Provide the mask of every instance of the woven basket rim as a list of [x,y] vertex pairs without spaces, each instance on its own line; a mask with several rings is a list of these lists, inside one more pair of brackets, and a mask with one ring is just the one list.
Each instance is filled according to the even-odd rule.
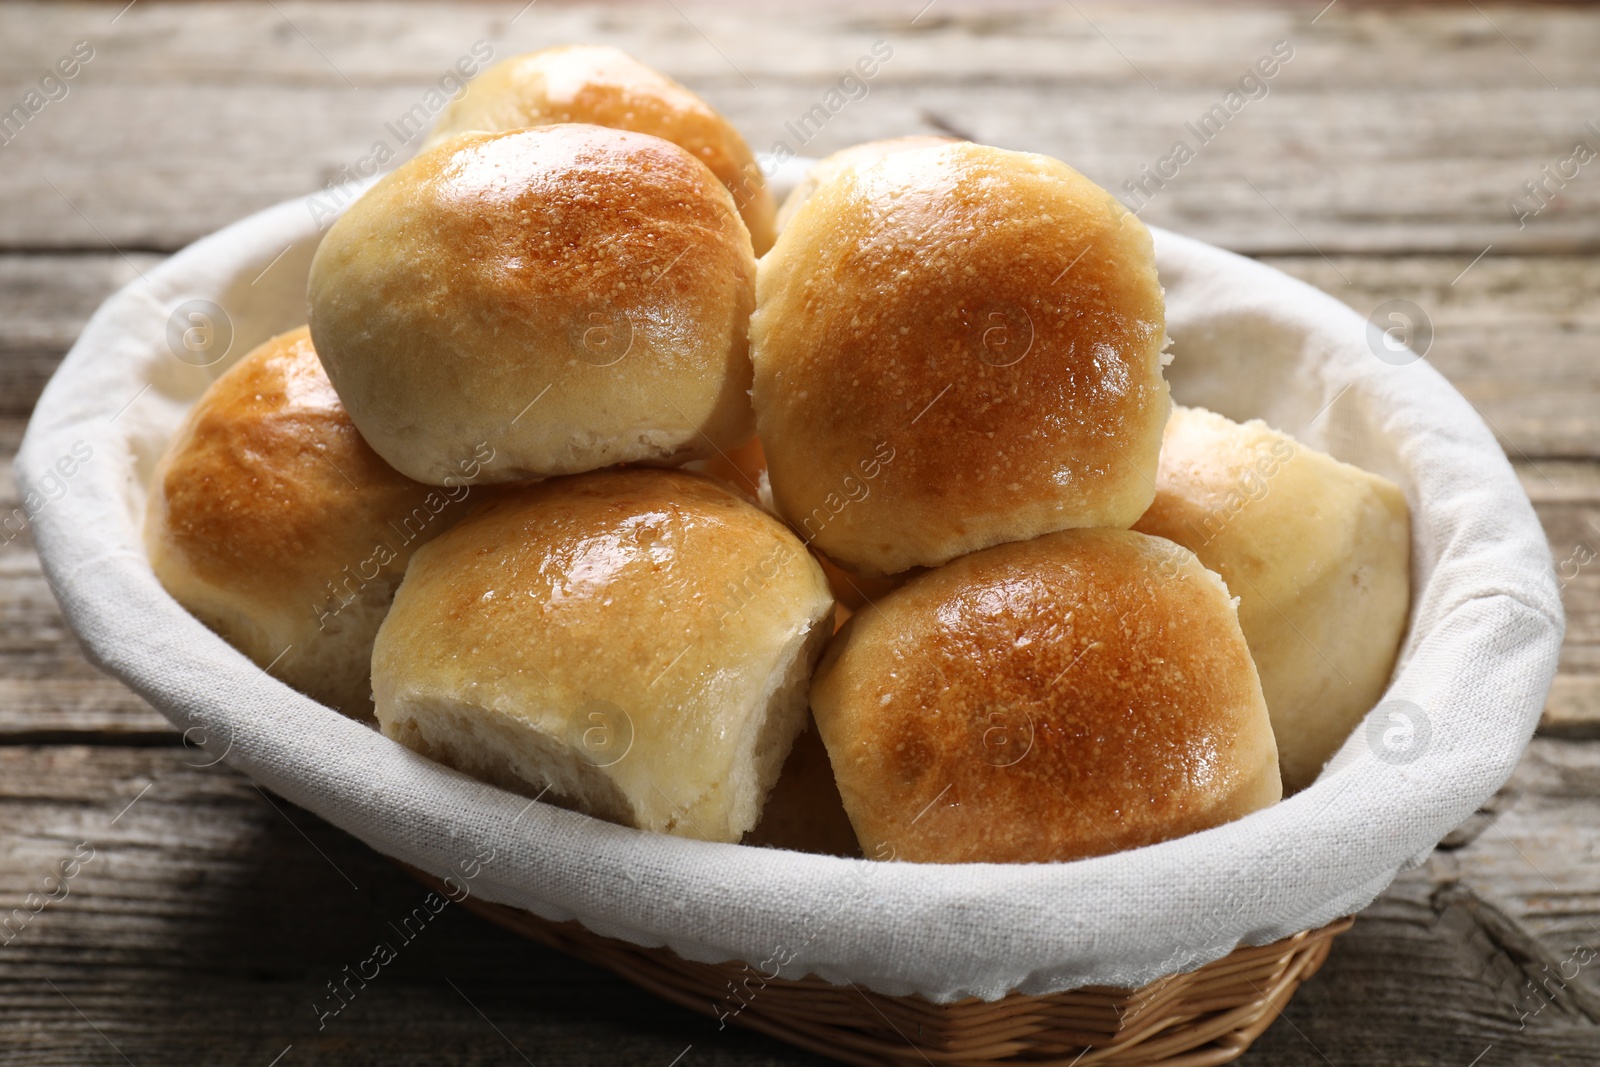
[[[1015,1062],[1041,1067],[1108,1064],[1208,1067],[1236,1059],[1270,1025],[1301,983],[1321,968],[1333,938],[1353,925],[1353,915],[1261,946],[1240,945],[1227,955],[1189,971],[1166,975],[1136,989],[1092,987],[1041,994],[1013,992],[994,1000],[970,998],[939,1004],[919,994],[882,994],[808,974],[797,978],[765,978],[740,1010],[723,1013],[708,992],[720,982],[728,989],[750,967],[748,960],[705,963],[685,959],[668,947],[646,947],[595,934],[577,920],[552,921],[514,907],[468,896],[457,901],[469,911],[517,935],[589,962],[681,1007],[747,1028],[850,1064],[926,1063],[949,1067],[986,1067]],[[922,1034],[931,1019],[948,1020],[949,1033],[933,1046],[918,1045],[907,1032]],[[871,1023],[875,1013],[906,1046],[862,1032],[861,1020]],[[444,881],[396,859],[411,877],[437,891],[448,892]],[[1080,1014],[1085,1026],[1071,1025]]]

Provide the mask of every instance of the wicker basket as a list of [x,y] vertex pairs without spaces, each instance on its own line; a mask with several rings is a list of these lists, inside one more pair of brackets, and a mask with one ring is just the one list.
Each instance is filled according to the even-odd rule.
[[[552,922],[522,910],[468,896],[464,907],[519,935],[607,969],[653,993],[689,1009],[753,1029],[843,1062],[871,1067],[991,1067],[998,1064],[1027,1064],[1039,1067],[1101,1064],[1209,1067],[1234,1061],[1270,1025],[1301,983],[1311,977],[1326,959],[1333,937],[1351,926],[1351,917],[1263,946],[1245,946],[1192,972],[1160,978],[1136,990],[1088,987],[1044,995],[1013,994],[993,1002],[971,999],[939,1005],[915,996],[886,996],[852,985],[840,986],[818,979],[769,979],[742,962],[707,964],[685,960],[669,949],[644,947],[594,934],[575,921]],[[419,881],[443,892],[442,881],[402,864]]]

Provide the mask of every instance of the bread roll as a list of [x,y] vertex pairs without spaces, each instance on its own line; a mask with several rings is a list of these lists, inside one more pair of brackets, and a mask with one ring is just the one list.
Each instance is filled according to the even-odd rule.
[[1149,505],[1168,397],[1162,370],[1164,314],[1149,232],[1111,196],[1065,165],[1048,157],[959,143],[890,154],[868,168],[847,170],[809,198],[761,264],[752,334],[755,407],[776,506],[801,535],[847,569],[879,574],[939,563],[990,545],[1075,526],[1129,527]]
[[383,462],[360,437],[323,372],[305,327],[261,344],[213,383],[193,408],[154,472],[144,526],[146,548],[155,574],[174,599],[245,655],[290,686],[355,718],[372,718],[369,659],[375,634],[414,550],[454,521],[471,489],[467,471],[449,487],[433,488],[410,481]]
[[1357,724],[1379,700],[1392,672],[1409,613],[1410,522],[1404,494],[1394,483],[1309,448],[1257,420],[1241,425],[1206,410],[1178,407],[1167,426],[1154,503],[1135,528],[1185,545],[1239,597],[1239,620],[1257,666],[1279,744],[1285,788],[1292,793],[1310,784]]
[[895,152],[959,143],[955,138],[930,135],[911,135],[862,143],[843,149],[824,158],[810,168],[804,178],[786,197],[777,213],[776,226],[779,231],[785,228],[804,202],[822,185],[826,184],[847,170],[868,166]]
[[752,826],[805,717],[807,679],[831,628],[832,599],[820,570],[790,530],[729,488],[708,478],[677,471],[623,470],[592,473],[503,491],[415,556],[375,645],[372,670],[377,716],[384,734],[427,756],[515,792],[551,799],[623,825],[712,841],[736,842]]
[[1281,791],[1273,734],[1255,671],[1226,588],[1190,552],[1164,540],[1122,530],[1075,530],[984,550],[915,578],[851,620],[830,645],[812,683],[812,705],[846,808],[866,855],[920,862],[1044,862],[1073,860],[1159,842],[1228,822],[1278,801]]
[[702,161],[729,190],[749,230],[757,256],[772,245],[774,233],[774,201],[753,154],[737,130],[705,101],[673,80],[651,69],[614,47],[571,44],[517,56],[491,67],[469,83],[464,94],[444,108],[423,150],[430,148],[461,132],[492,132],[559,123],[585,123],[654,135],[675,143]]
[[748,336],[755,266],[747,234],[725,189],[688,152],[656,137],[584,125],[561,125],[494,134],[465,134],[401,166],[360,198],[327,232],[312,263],[309,286],[311,330],[329,375],[366,441],[397,469],[418,480],[440,485],[477,453],[486,453],[481,479],[490,483],[579,472],[626,461],[672,463],[741,443],[753,434]]

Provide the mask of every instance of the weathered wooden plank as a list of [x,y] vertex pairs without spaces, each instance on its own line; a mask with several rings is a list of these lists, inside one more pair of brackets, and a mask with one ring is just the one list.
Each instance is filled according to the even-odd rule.
[[[690,1044],[709,1056],[693,1062],[812,1064],[821,1061],[678,1011],[595,969],[522,942],[451,906],[407,942],[392,929],[422,903],[426,891],[382,858],[319,820],[261,792],[227,767],[195,768],[210,757],[183,750],[0,747],[0,907],[15,925],[0,949],[0,1065],[186,1062],[267,1064],[292,1044],[284,1063],[521,1063],[517,1050],[536,1063],[603,1063],[663,1067]],[[322,1020],[314,1005],[337,1006],[325,985],[370,956],[377,941],[390,942],[398,957],[336,1014]],[[11,909],[29,909],[28,893],[59,897],[23,923]]]
[[[136,739],[175,734],[167,720],[120,683],[104,675],[87,662],[76,639],[64,621],[24,532],[18,539],[0,549],[0,744],[20,739],[92,734],[108,739]],[[10,514],[15,503],[0,503],[0,514]]]
[[1519,472],[1544,525],[1562,586],[1562,597],[1567,616],[1567,630],[1558,673],[1547,702],[1541,728],[1551,734],[1600,740],[1600,465],[1540,462],[1519,465]]
[[[1520,229],[1507,203],[1600,119],[1599,18],[1582,8],[1288,6],[1231,8],[1017,2],[854,0],[801,8],[771,0],[724,10],[689,4],[483,4],[114,3],[5,6],[0,44],[0,108],[9,107],[78,39],[94,43],[95,59],[0,152],[0,251],[0,296],[0,514],[17,506],[8,460],[45,378],[102,296],[171,249],[255,209],[319,186],[382,139],[406,152],[386,127],[478,39],[502,55],[571,39],[615,42],[706,94],[763,150],[782,137],[813,155],[868,137],[950,126],[1001,145],[1056,153],[1112,189],[1157,161],[1275,40],[1292,41],[1295,57],[1141,212],[1150,221],[1274,260],[1366,312],[1386,298],[1415,300],[1437,327],[1430,357],[1486,416],[1517,464],[1565,575],[1569,634],[1543,728],[1562,737],[1600,738],[1600,560],[1600,443],[1594,418],[1597,311],[1592,259],[1550,254],[1600,249],[1600,172],[1587,165]],[[518,943],[453,909],[321,1032],[310,999],[419,898],[419,890],[360,844],[283,804],[283,814],[227,768],[199,769],[157,713],[85,663],[56,612],[25,533],[0,548],[0,909],[16,906],[81,841],[98,849],[61,900],[0,949],[0,1063],[269,1062],[738,1064],[819,1062],[767,1041],[710,1027],[585,966]],[[1577,951],[1598,948],[1600,747],[1540,739],[1501,798],[1368,910],[1245,1063],[1593,1063],[1600,1043],[1600,980]],[[880,76],[803,147],[787,128],[878,38],[896,49]]]
[[[814,1058],[671,1009],[584,965],[535,948],[450,907],[321,1031],[312,1005],[345,965],[360,961],[421,898],[422,890],[370,850],[306,813],[265,797],[227,767],[196,768],[202,757],[186,750],[0,747],[0,909],[21,906],[30,892],[59,894],[59,864],[84,842],[94,853],[67,879],[67,896],[45,907],[0,948],[0,1064],[122,1062],[77,1009],[135,1062],[267,1062],[292,1043],[292,1062],[457,1063],[519,1062],[508,1041],[539,1064],[668,1064],[691,1043],[685,1063],[810,1064]],[[1243,1062],[1260,1064],[1407,1063],[1463,1067],[1492,1042],[1503,1062],[1535,1065],[1591,1061],[1600,1038],[1600,983],[1595,966],[1565,966],[1568,979],[1537,1001],[1529,990],[1586,944],[1600,951],[1600,750],[1586,744],[1540,740],[1471,839],[1402,877],[1335,947],[1329,963]]]
[[[90,316],[107,297],[157,264],[164,257],[135,253],[125,259],[110,251],[84,254],[0,254],[0,352],[6,353],[0,374],[4,403],[12,404],[26,386],[27,379],[16,378],[16,359],[50,358],[50,369],[75,340]],[[28,410],[37,396],[26,396]]]
[[93,311],[110,294],[161,258],[137,253],[126,260],[115,254],[84,255],[0,256],[0,741],[82,736],[142,743],[176,734],[166,720],[130,691],[89,664],[60,614],[53,595],[41,573],[14,481],[12,462],[28,416],[43,387]]
[[[1318,49],[1294,60],[1299,78],[1314,88],[1382,78],[1386,84],[1492,90],[1506,84],[1549,89],[1541,72],[1565,88],[1592,82],[1591,47],[1597,30],[1583,5],[1380,5],[1297,2],[1203,7],[1177,2],[1119,5],[1102,0],[1064,5],[1047,0],[922,0],[825,0],[797,7],[784,0],[758,0],[733,7],[704,2],[587,4],[579,0],[543,0],[524,9],[516,0],[451,4],[362,2],[325,6],[306,0],[246,3],[141,3],[120,19],[123,3],[8,4],[34,30],[5,41],[6,68],[42,66],[56,59],[58,42],[87,37],[129,47],[171,45],[138,55],[137,67],[149,77],[173,80],[256,79],[264,61],[305,82],[359,87],[407,81],[451,62],[455,43],[496,35],[527,45],[607,36],[639,57],[697,81],[739,83],[738,70],[798,81],[849,65],[859,41],[894,33],[926,43],[914,73],[1005,80],[1049,79],[1117,87],[1149,77],[1156,87],[1203,87],[1232,82],[1261,44],[1283,39],[1318,43]],[[1507,57],[1520,65],[1511,79]]]
[[124,258],[115,254],[96,253],[79,255],[0,255],[0,450],[7,456],[0,478],[0,496],[10,500],[10,456],[43,387],[94,311],[108,296],[159,261],[160,257],[136,253]]
[[[106,8],[64,5],[12,9],[19,30],[0,44],[0,100],[20,97],[74,40],[90,40],[97,52],[61,100],[47,104],[6,148],[0,197],[17,208],[0,221],[0,246],[174,248],[248,212],[313,189],[384,141],[391,151],[411,150],[387,129],[478,39],[502,55],[563,40],[612,40],[703,91],[762,149],[803,146],[784,126],[809,110],[876,38],[896,49],[862,99],[845,104],[803,149],[820,153],[866,138],[951,126],[997,144],[1058,154],[1113,190],[1157,164],[1181,137],[1199,152],[1150,202],[1147,218],[1245,252],[1448,251],[1472,256],[1493,242],[1502,252],[1600,248],[1600,182],[1584,167],[1523,227],[1507,202],[1565,158],[1600,112],[1600,90],[1590,58],[1600,40],[1600,20],[1567,9],[1419,9],[1395,17],[1336,7],[1312,25],[1310,8],[1130,11],[1104,5],[980,12],[948,1],[911,25],[914,6],[882,3],[802,14],[641,4],[593,9],[540,3],[512,23],[510,5],[409,5],[393,19],[384,5],[138,5],[112,25]],[[1279,40],[1291,41],[1294,59],[1206,145],[1186,131]]]

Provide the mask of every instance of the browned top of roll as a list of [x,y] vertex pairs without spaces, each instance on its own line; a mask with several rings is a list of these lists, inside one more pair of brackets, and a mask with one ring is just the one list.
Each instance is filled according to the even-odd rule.
[[683,147],[708,166],[731,193],[750,232],[756,255],[764,254],[774,238],[774,201],[751,151],[739,132],[719,113],[690,90],[611,46],[569,45],[516,56],[491,67],[469,83],[465,93],[442,112],[424,148],[429,148],[456,134],[472,131],[491,132],[558,123],[586,123],[656,135]]
[[843,564],[872,572],[939,563],[968,550],[1070,526],[1130,526],[1149,503],[1168,395],[1160,372],[1165,315],[1149,232],[1110,195],[1058,160],[961,142],[890,154],[869,167],[846,170],[812,194],[761,263],[752,333],[757,421],[779,510],[798,526],[833,494],[858,500],[862,463],[875,457],[886,468],[859,503],[833,507],[814,543]]
[[198,401],[159,469],[151,507],[163,509],[160,551],[180,554],[193,577],[263,603],[281,603],[309,616],[324,586],[341,580],[343,568],[372,560],[379,541],[392,546],[397,568],[404,569],[408,536],[390,527],[442,491],[417,484],[391,468],[367,445],[350,420],[324,372],[304,327],[266,341],[219,378]]
[[898,152],[958,143],[958,138],[936,135],[907,135],[857,144],[830,154],[812,166],[801,181],[792,189],[779,208],[777,216],[777,229],[782,230],[817,189],[850,169],[868,166],[891,154]]
[[[805,681],[827,635],[833,605],[823,574],[788,528],[729,487],[710,478],[676,470],[615,469],[496,490],[481,507],[416,554],[375,643],[372,667],[377,716],[386,734],[487,781],[535,792],[548,782],[592,815],[709,840],[735,841],[756,822],[760,806],[803,720]],[[597,701],[628,733],[627,757],[601,767],[610,786],[585,780],[581,746]]]
[[389,463],[420,481],[440,484],[483,445],[495,452],[484,464],[486,482],[576,472],[627,461],[684,459],[746,440],[751,432],[747,335],[755,266],[745,230],[725,189],[688,152],[658,137],[591,125],[567,124],[489,134],[464,134],[405,164],[362,196],[330,230],[318,250],[308,284],[311,328],[327,371],[364,436]]
[[852,618],[825,655],[813,681],[813,711],[829,751],[847,810],[868,856],[888,845],[898,859],[927,862],[1044,862],[1076,859],[1158,842],[1225,822],[1276,801],[1280,794],[1275,744],[1256,673],[1226,590],[1185,548],[1131,531],[1073,530],[975,553],[918,577]]

